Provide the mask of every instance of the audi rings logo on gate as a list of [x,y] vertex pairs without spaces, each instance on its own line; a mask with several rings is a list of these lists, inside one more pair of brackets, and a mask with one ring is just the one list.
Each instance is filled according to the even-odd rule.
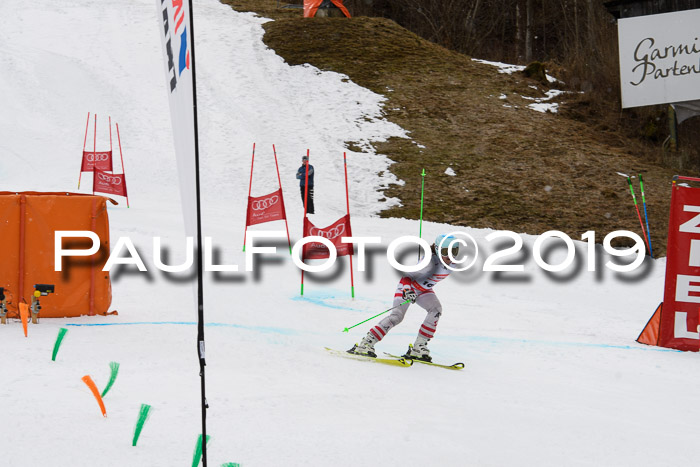
[[251,208],[255,211],[265,210],[274,205],[279,201],[279,196],[273,194],[273,196],[260,200],[252,201]]
[[310,236],[318,236],[326,238],[331,240],[343,235],[345,232],[345,224],[342,224],[326,231],[316,228],[310,228]]
[[98,177],[101,182],[104,182],[113,185],[121,185],[122,181],[121,177],[113,176],[106,174],[102,173],[98,173]]
[[110,156],[110,154],[106,152],[101,152],[103,153],[86,153],[86,160],[89,162],[104,162],[109,160]]

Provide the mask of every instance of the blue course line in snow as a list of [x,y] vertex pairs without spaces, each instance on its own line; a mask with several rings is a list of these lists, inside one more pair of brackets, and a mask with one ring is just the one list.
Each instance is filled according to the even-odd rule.
[[335,299],[335,296],[317,296],[313,297],[305,296],[296,296],[292,298],[293,301],[297,301],[308,302],[312,304],[329,308],[341,310],[345,310],[363,312],[367,312],[367,309],[362,309],[336,304],[326,302],[326,300],[331,299]]
[[466,336],[464,337],[456,337],[457,340],[467,340],[494,343],[502,342],[513,343],[534,344],[556,346],[584,347],[603,348],[629,350],[642,350],[664,352],[681,352],[681,350],[643,345],[636,346],[632,345],[623,345],[596,343],[557,341],[551,341],[532,339],[525,339],[498,337],[476,336]]
[[[623,345],[599,343],[592,343],[569,341],[552,341],[533,339],[484,336],[450,336],[442,335],[439,339],[449,341],[470,341],[493,345],[500,344],[526,344],[545,345],[559,347],[584,347],[614,349],[651,351],[662,352],[683,352],[675,349],[651,346],[641,344],[637,346],[635,345]],[[415,334],[409,333],[396,333],[396,335],[415,336]]]
[[[67,323],[66,326],[85,327],[110,326],[152,325],[196,325],[199,323],[193,322],[163,321],[148,321],[144,322],[133,322],[111,323]],[[299,333],[293,330],[280,328],[259,326],[247,326],[228,323],[205,323],[205,327],[229,327],[241,329],[250,330],[288,335],[294,335]]]

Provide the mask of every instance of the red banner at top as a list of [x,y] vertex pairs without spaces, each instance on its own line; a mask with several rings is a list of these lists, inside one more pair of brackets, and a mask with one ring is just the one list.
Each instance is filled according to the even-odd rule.
[[85,151],[84,149],[81,168],[81,172],[92,172],[95,167],[102,171],[113,172],[112,155],[112,150],[106,151]]
[[126,183],[124,174],[112,174],[102,171],[98,168],[94,168],[93,192],[97,192],[110,194],[127,197],[127,192]]
[[273,221],[286,219],[286,216],[281,188],[270,194],[259,197],[248,197],[247,216],[246,226],[250,226]]
[[[304,220],[304,237],[313,236],[318,236],[323,237],[331,241],[334,245],[337,251],[337,256],[353,255],[353,247],[351,243],[341,243],[341,237],[352,237],[350,220],[350,216],[346,215],[328,227],[323,228],[319,228],[313,225],[307,216]],[[317,242],[311,242],[303,245],[302,259],[320,259],[329,258],[330,254],[329,250],[323,243]]]
[[672,190],[667,249],[667,257],[664,296],[664,300],[660,318],[659,345],[682,350],[698,351],[700,347],[700,334],[697,329],[699,322],[700,298],[700,189],[674,184]]

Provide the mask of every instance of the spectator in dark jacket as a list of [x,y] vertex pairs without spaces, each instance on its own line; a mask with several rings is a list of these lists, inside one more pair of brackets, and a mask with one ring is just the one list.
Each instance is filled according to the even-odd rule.
[[307,214],[314,214],[314,204],[313,200],[314,186],[314,167],[308,163],[308,156],[302,156],[302,166],[297,170],[296,178],[300,180],[300,188],[302,203],[304,203],[306,188],[306,172],[308,166],[308,199]]

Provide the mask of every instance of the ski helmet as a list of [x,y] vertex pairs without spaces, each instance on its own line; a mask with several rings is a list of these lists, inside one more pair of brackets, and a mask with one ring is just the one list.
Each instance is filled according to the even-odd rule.
[[455,237],[452,235],[441,234],[436,237],[435,244],[436,253],[444,257],[448,257],[450,253],[449,250],[452,249],[451,254],[453,258],[456,257],[459,251],[459,243]]

